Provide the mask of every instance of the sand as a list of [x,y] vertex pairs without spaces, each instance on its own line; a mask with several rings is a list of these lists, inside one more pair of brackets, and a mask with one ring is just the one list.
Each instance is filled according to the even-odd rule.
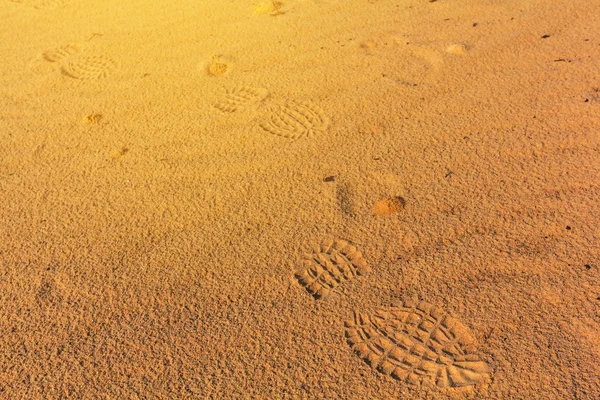
[[592,399],[600,398],[600,178],[599,136],[600,110],[600,5],[590,0],[527,1],[405,0],[158,1],[1,0],[0,11],[0,399]]

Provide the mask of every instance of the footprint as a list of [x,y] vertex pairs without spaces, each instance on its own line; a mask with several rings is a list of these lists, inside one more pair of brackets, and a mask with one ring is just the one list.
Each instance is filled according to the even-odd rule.
[[55,72],[59,69],[59,63],[66,61],[70,57],[76,55],[84,50],[84,45],[77,43],[68,43],[46,51],[32,60],[29,64],[29,70],[37,75],[44,75]]
[[114,73],[119,68],[119,64],[111,58],[104,56],[83,56],[74,59],[64,64],[63,69],[64,73],[73,78],[82,80],[106,78]]
[[405,207],[406,203],[405,199],[399,196],[391,197],[379,200],[376,202],[373,211],[374,215],[383,216],[392,215],[400,212]]
[[336,196],[339,206],[341,212],[344,216],[352,218],[356,217],[356,210],[355,203],[353,200],[355,196],[355,192],[352,186],[347,183],[342,183],[336,186]]
[[329,119],[321,108],[312,102],[288,102],[290,103],[275,107],[267,121],[260,125],[264,130],[272,134],[292,139],[297,139],[306,136],[312,137],[317,133],[326,131],[329,125]]
[[211,57],[211,60],[206,67],[206,72],[211,76],[220,76],[224,75],[230,71],[231,67],[231,62],[222,56],[215,55]]
[[357,249],[346,241],[342,240],[333,241],[329,240],[325,240],[321,244],[315,248],[313,253],[305,255],[298,270],[295,272],[295,276],[301,285],[305,286],[308,292],[318,299],[326,296],[334,289],[345,281],[350,279],[357,275],[362,275],[370,272],[371,268]]
[[346,322],[346,338],[352,349],[372,367],[380,372],[413,385],[442,389],[452,387],[463,387],[477,384],[486,378],[489,368],[477,355],[472,335],[460,322],[448,316],[444,311],[425,302],[415,304],[407,303],[379,309],[372,315],[355,312],[353,320]]
[[270,15],[274,16],[283,14],[282,7],[285,5],[281,2],[272,0],[266,0],[254,6],[254,14],[259,15]]
[[220,110],[226,112],[234,112],[249,108],[256,105],[265,99],[269,93],[266,89],[241,86],[228,91],[223,100],[215,104],[215,107]]
[[84,49],[84,45],[77,43],[69,43],[47,51],[42,54],[42,56],[46,61],[51,62],[60,62],[69,57],[79,53]]

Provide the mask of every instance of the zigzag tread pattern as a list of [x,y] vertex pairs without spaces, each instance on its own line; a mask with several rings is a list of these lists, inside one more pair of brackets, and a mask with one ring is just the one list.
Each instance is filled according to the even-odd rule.
[[306,136],[311,137],[317,133],[326,131],[329,125],[330,121],[324,111],[317,105],[309,101],[304,102],[289,102],[283,105],[276,107],[271,113],[267,121],[260,125],[264,130],[275,135],[291,139],[298,139]]

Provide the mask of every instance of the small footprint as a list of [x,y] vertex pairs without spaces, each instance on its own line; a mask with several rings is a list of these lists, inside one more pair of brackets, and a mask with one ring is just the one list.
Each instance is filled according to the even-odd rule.
[[92,125],[98,124],[103,119],[103,115],[101,114],[93,113],[83,117],[83,121],[85,124]]
[[281,2],[272,0],[266,0],[254,6],[254,14],[259,15],[270,15],[274,16],[283,14],[282,7],[285,5]]
[[329,125],[330,121],[321,108],[312,102],[309,101],[305,102],[291,102],[275,107],[268,118],[268,120],[260,125],[264,130],[272,134],[292,139],[297,139],[307,136],[311,137],[318,133],[326,131]]
[[120,158],[124,156],[130,151],[128,147],[124,146],[112,152],[111,156],[113,159],[117,159]]
[[391,197],[379,200],[376,202],[373,211],[374,214],[380,216],[386,216],[396,214],[400,212],[405,207],[406,203],[405,199],[399,196]]
[[63,72],[67,75],[73,78],[83,80],[97,79],[109,77],[111,75],[119,68],[119,64],[114,60],[105,56],[82,56],[71,60],[63,65]]
[[355,312],[352,320],[346,323],[346,338],[353,350],[373,368],[380,372],[413,385],[441,389],[453,387],[472,386],[484,380],[489,372],[489,366],[477,355],[473,336],[459,321],[447,315],[444,311],[425,302],[417,303],[406,302],[401,304],[377,309],[373,314]]
[[380,33],[369,39],[361,42],[360,46],[362,50],[367,56],[376,57],[389,57],[393,59],[395,68],[385,72],[386,77],[406,86],[414,87],[423,82],[429,78],[434,78],[440,71],[444,61],[442,56],[436,47],[431,43],[418,42],[408,37],[396,32],[388,32]]
[[326,296],[334,289],[347,280],[351,279],[357,275],[363,275],[370,272],[371,268],[367,263],[360,252],[354,246],[343,240],[325,240],[310,253],[305,255],[301,262],[299,269],[295,272],[295,276],[301,285],[305,286],[308,292],[318,299]]
[[451,45],[446,48],[446,52],[450,53],[451,54],[462,55],[466,54],[469,50],[469,49],[466,45],[460,44],[455,44]]
[[215,76],[215,77],[224,75],[230,71],[231,67],[231,62],[223,56],[213,55],[211,59],[206,68],[206,72],[211,76]]
[[234,112],[249,108],[258,104],[264,100],[268,96],[269,92],[265,89],[261,88],[256,88],[244,86],[240,86],[228,91],[222,100],[215,104],[215,107],[220,110],[226,112]]
[[72,2],[74,0],[34,0],[31,4],[35,9],[42,10],[49,10],[58,8]]

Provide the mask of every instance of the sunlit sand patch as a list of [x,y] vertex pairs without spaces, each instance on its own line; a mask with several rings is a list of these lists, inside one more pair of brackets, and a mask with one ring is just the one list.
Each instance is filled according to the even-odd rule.
[[405,199],[399,196],[391,197],[379,200],[376,202],[373,211],[374,215],[384,216],[396,214],[403,210],[406,204]]

